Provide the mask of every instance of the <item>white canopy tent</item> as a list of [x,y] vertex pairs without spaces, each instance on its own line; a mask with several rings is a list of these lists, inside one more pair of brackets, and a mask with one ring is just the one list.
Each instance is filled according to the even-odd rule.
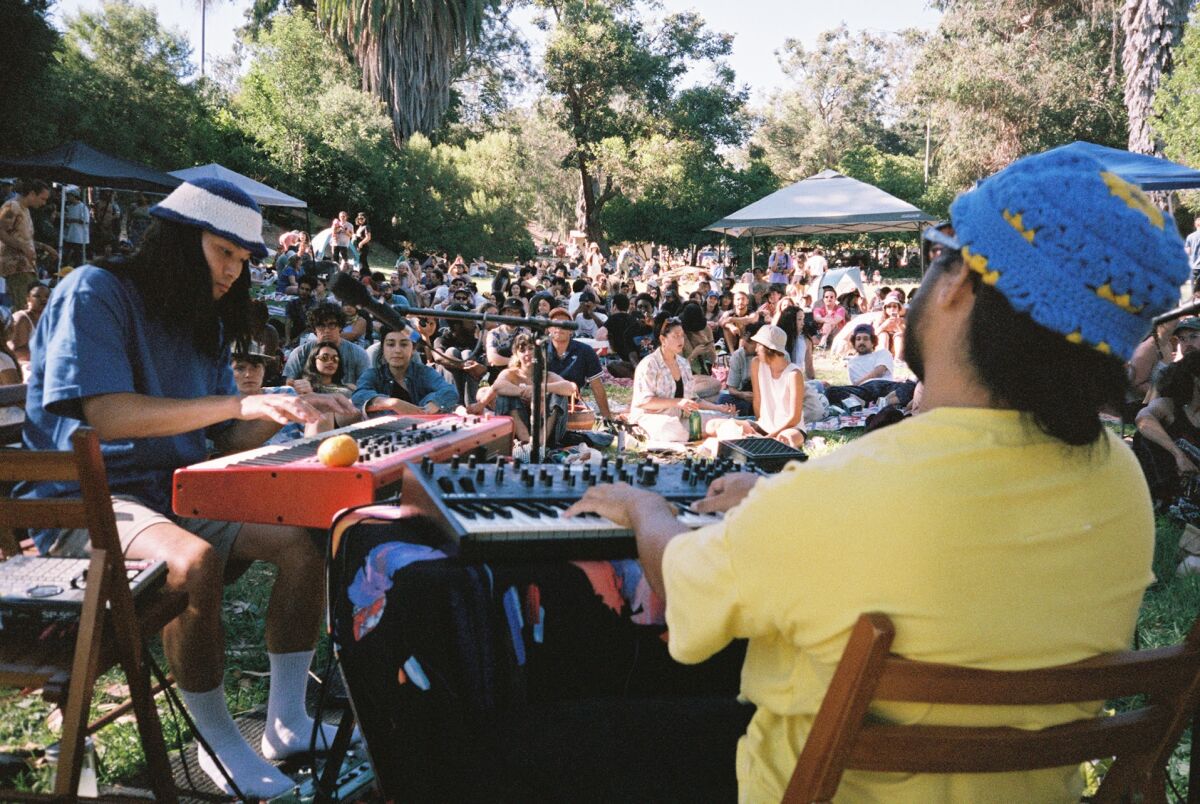
[[782,236],[895,232],[919,232],[926,224],[936,221],[934,217],[870,184],[843,175],[833,170],[826,170],[773,193],[745,207],[706,227],[705,231],[716,231],[733,237]]
[[239,187],[254,199],[261,206],[269,206],[299,208],[307,208],[307,203],[259,182],[216,163],[173,171],[169,174],[183,180],[190,180],[200,178],[214,178],[227,181]]

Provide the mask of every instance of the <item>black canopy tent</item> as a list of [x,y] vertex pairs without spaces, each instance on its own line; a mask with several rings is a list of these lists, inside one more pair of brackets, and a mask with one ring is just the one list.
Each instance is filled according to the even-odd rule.
[[[126,190],[168,193],[182,183],[181,179],[134,161],[104,153],[80,141],[71,141],[44,152],[26,157],[0,157],[0,175],[14,175],[26,178],[36,178],[59,183]],[[65,220],[65,192],[60,196],[60,214],[58,247],[60,268]]]
[[0,174],[42,179],[65,184],[167,193],[182,183],[180,179],[137,162],[102,152],[80,141],[72,141],[38,154],[24,157],[0,157]]

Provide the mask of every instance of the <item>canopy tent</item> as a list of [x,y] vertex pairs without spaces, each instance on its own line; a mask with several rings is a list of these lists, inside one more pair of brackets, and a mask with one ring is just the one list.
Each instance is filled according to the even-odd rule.
[[102,152],[80,141],[72,141],[45,152],[30,156],[0,158],[0,175],[11,175],[85,186],[166,193],[183,183],[180,179],[136,162]]
[[1083,141],[1078,141],[1062,147],[1066,151],[1076,152],[1092,157],[1101,163],[1105,168],[1146,191],[1163,191],[1196,188],[1200,187],[1200,171],[1159,157],[1140,154]]
[[919,231],[923,225],[936,219],[917,208],[869,184],[845,176],[832,170],[827,170],[788,186],[745,207],[706,227],[705,231],[716,231],[735,237],[750,236],[772,236],[870,232]]
[[[182,183],[180,179],[134,161],[104,153],[80,141],[71,141],[42,153],[26,157],[0,158],[0,173],[47,180],[67,184],[128,190],[167,193]],[[65,192],[60,197],[58,250],[59,254],[58,264],[61,269],[65,221]]]
[[299,208],[307,208],[307,203],[259,182],[216,163],[173,171],[169,174],[182,180],[190,180],[200,178],[214,178],[227,181],[239,187],[254,199],[261,206],[269,206]]

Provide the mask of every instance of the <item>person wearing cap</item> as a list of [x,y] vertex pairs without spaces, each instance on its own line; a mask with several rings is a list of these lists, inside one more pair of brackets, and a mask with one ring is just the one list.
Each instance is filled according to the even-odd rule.
[[[596,352],[590,346],[575,339],[571,331],[557,327],[548,329],[547,369],[574,383],[581,392],[585,388],[590,389],[602,418],[610,420],[611,414],[607,394],[602,381],[603,370]],[[552,400],[550,415],[557,409],[562,417],[563,427],[565,427],[568,399]],[[557,307],[550,311],[549,318],[553,320],[572,320],[569,312],[565,308]]]
[[599,299],[591,289],[583,291],[579,296],[577,310],[573,317],[578,327],[576,336],[592,339],[603,340],[607,337],[606,323],[607,317],[598,311]]
[[[433,357],[435,363],[449,373],[464,404],[471,405],[475,403],[481,377],[487,374],[486,349],[479,336],[477,322],[472,320],[448,319],[448,325],[433,342]],[[464,301],[456,301],[445,309],[455,312],[469,312],[473,309]],[[467,293],[464,289],[455,293]]]
[[[501,323],[488,331],[485,337],[485,351],[490,381],[494,382],[504,368],[508,366],[512,356],[512,345],[515,338],[522,330],[514,324]],[[518,297],[514,296],[503,300],[499,315],[520,318],[525,317],[524,302]]]
[[1200,464],[1176,444],[1181,439],[1200,449],[1200,353],[1191,351],[1178,360],[1166,366],[1155,381],[1155,396],[1135,416],[1136,431],[1133,448],[1140,462],[1153,498],[1164,505],[1174,503],[1186,489],[1184,483],[1200,474]]
[[24,304],[30,289],[38,282],[37,265],[37,253],[39,248],[57,258],[57,251],[36,241],[33,220],[29,210],[42,208],[48,201],[50,194],[49,188],[43,181],[35,180],[18,180],[15,185],[14,197],[0,204],[0,278],[4,278],[9,304],[14,308]]
[[87,250],[90,240],[91,213],[87,204],[82,201],[79,188],[70,185],[66,189],[67,199],[64,212],[63,247],[63,263],[77,267],[83,265],[87,258]]
[[791,361],[788,354],[786,333],[780,327],[768,324],[761,327],[747,339],[755,344],[756,354],[750,365],[750,377],[754,420],[725,419],[709,423],[709,434],[723,440],[757,436],[774,439],[795,448],[801,447],[805,441],[804,418],[805,379],[803,371]]
[[875,331],[884,349],[888,351],[894,358],[902,359],[905,326],[904,309],[904,297],[899,291],[890,291],[884,296],[881,316],[875,326]]
[[[185,182],[150,211],[155,219],[133,257],[108,259],[74,270],[57,287],[34,333],[23,442],[28,449],[70,449],[71,434],[86,422],[100,437],[121,543],[129,557],[166,560],[168,587],[188,594],[188,608],[163,631],[164,649],[187,706],[212,751],[201,750],[199,764],[219,787],[231,791],[217,763],[224,767],[247,797],[271,797],[291,788],[292,782],[268,761],[306,750],[313,723],[303,708],[307,676],[322,610],[323,555],[307,532],[299,528],[207,521],[175,516],[171,509],[172,471],[207,459],[209,438],[225,453],[258,447],[288,422],[315,422],[323,411],[352,411],[342,397],[240,396],[230,369],[229,344],[249,338],[249,258],[265,256],[261,214],[255,201],[231,183],[214,179]],[[242,737],[227,710],[223,684],[224,642],[220,617],[225,564],[264,560],[278,567],[266,619],[266,640],[271,667],[271,685],[261,757]],[[42,554],[78,557],[89,549],[85,530],[48,530],[33,534]],[[30,483],[20,490],[22,496],[36,498],[69,495],[73,490],[50,483]]]
[[[1019,160],[957,198],[950,209],[956,235],[930,267],[908,312],[906,360],[924,386],[922,413],[805,463],[792,463],[776,476],[733,474],[715,481],[693,510],[726,512],[722,522],[688,532],[662,496],[623,484],[597,486],[565,513],[594,512],[634,530],[646,578],[665,601],[670,652],[679,662],[699,663],[737,638],[749,638],[740,694],[756,708],[736,758],[740,800],[780,800],[856,619],[862,612],[881,611],[896,625],[895,653],[909,658],[989,669],[1017,670],[1061,665],[1128,648],[1151,571],[1155,540],[1152,502],[1134,455],[1101,421],[1101,410],[1121,404],[1127,384],[1123,365],[1157,316],[1174,305],[1188,276],[1188,262],[1173,222],[1138,189],[1090,157],[1058,149]],[[841,779],[839,799],[900,801],[1076,801],[1084,788],[1079,766],[1012,773],[888,775],[849,771]],[[1013,726],[1035,730],[1098,714],[1101,702],[1068,707],[1012,706],[1000,710],[884,703],[871,706],[874,717],[913,724]],[[863,505],[863,480],[871,481],[870,505]]]
[[786,251],[786,247],[783,241],[775,244],[774,250],[769,257],[768,262],[769,275],[767,281],[773,285],[777,284],[785,285],[789,282],[793,267],[792,256]]

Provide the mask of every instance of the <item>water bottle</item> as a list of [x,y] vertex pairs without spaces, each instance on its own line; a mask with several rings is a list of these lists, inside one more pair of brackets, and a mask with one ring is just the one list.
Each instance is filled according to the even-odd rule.
[[700,440],[703,435],[702,417],[698,410],[693,410],[689,417],[689,441],[695,441]]

